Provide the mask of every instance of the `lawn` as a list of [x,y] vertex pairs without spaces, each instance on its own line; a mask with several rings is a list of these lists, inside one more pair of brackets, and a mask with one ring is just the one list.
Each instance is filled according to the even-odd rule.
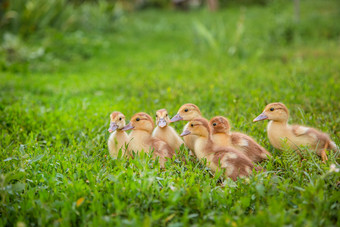
[[[0,226],[24,225],[29,226],[75,226],[79,225],[100,226],[106,225],[143,226],[159,225],[178,226],[200,225],[255,226],[340,226],[340,173],[330,171],[330,164],[339,165],[333,153],[329,153],[329,161],[324,163],[308,149],[304,151],[304,162],[292,151],[279,151],[271,146],[266,134],[266,122],[253,123],[252,119],[261,113],[266,104],[279,101],[285,103],[291,112],[291,122],[315,127],[329,134],[336,143],[340,145],[340,24],[340,6],[336,0],[302,1],[300,23],[294,21],[292,4],[278,2],[267,6],[229,7],[214,13],[202,9],[185,12],[169,10],[148,10],[122,14],[114,23],[114,28],[108,31],[77,31],[66,33],[51,30],[42,39],[34,36],[18,44],[36,51],[41,47],[45,49],[42,56],[14,63],[0,72]],[[247,133],[273,154],[271,159],[260,164],[267,171],[236,182],[211,175],[204,165],[188,155],[188,150],[183,147],[177,160],[169,160],[164,171],[145,154],[132,160],[110,158],[107,147],[109,115],[112,111],[121,111],[128,119],[135,113],[142,111],[154,116],[157,109],[166,108],[172,117],[181,105],[189,102],[196,104],[207,119],[222,114],[230,119],[233,130]],[[180,133],[185,122],[171,124]]]

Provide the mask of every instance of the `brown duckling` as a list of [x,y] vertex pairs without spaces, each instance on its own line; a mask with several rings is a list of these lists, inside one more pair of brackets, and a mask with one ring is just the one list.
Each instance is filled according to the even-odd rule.
[[122,156],[127,156],[130,154],[126,151],[126,147],[129,141],[129,137],[127,133],[121,129],[125,126],[125,116],[120,112],[116,111],[110,114],[110,126],[108,130],[111,134],[108,140],[108,146],[111,157],[117,157],[120,149],[122,150]]
[[164,141],[174,150],[179,150],[180,146],[183,144],[183,140],[182,140],[174,129],[170,125],[169,127],[170,119],[168,113],[166,109],[161,109],[156,112],[156,124],[157,126],[154,130],[152,136],[160,139]]
[[191,121],[190,121],[187,127],[180,136],[196,135],[198,137],[194,143],[194,152],[197,157],[201,160],[206,158],[208,167],[210,167],[212,171],[216,172],[220,168],[225,169],[225,175],[235,181],[237,180],[237,177],[245,177],[249,176],[252,172],[254,165],[251,160],[242,153],[231,147],[221,147],[215,145],[212,139],[212,134],[211,129],[207,120],[203,118],[197,118]]
[[267,105],[262,113],[252,121],[254,122],[268,119],[269,121],[267,128],[267,134],[270,142],[275,148],[279,149],[283,149],[285,144],[291,149],[296,150],[301,146],[306,146],[316,151],[317,154],[321,157],[323,161],[328,160],[326,153],[326,149],[330,149],[334,151],[338,151],[338,148],[334,142],[330,139],[328,135],[316,129],[298,125],[288,125],[289,111],[286,106],[282,103],[272,103]]
[[[171,120],[171,122],[174,122],[182,120],[186,121],[190,121],[196,118],[198,118],[202,117],[199,109],[196,105],[189,103],[187,104],[185,104],[180,107],[177,113]],[[194,150],[194,142],[197,137],[196,135],[189,135],[185,137],[184,138],[184,142],[188,149],[192,151]],[[187,129],[188,124],[184,127],[184,131],[186,127]]]
[[152,132],[154,128],[154,123],[152,119],[148,114],[142,112],[134,115],[131,119],[128,125],[125,126],[122,130],[126,131],[127,130],[133,130],[130,134],[130,142],[128,148],[130,152],[135,151],[135,152],[142,151],[148,153],[153,150],[153,154],[154,158],[159,157],[160,166],[164,168],[164,163],[166,162],[166,158],[172,158],[175,153],[174,151],[167,143],[160,139],[152,136]]
[[236,132],[231,133],[230,129],[230,125],[228,119],[222,116],[218,116],[210,119],[210,125],[212,129],[212,138],[214,143],[219,146],[232,146],[237,150],[241,152],[254,162],[260,162],[269,158],[267,157],[272,155],[264,148],[257,143],[256,143],[254,139],[247,135],[242,133]]

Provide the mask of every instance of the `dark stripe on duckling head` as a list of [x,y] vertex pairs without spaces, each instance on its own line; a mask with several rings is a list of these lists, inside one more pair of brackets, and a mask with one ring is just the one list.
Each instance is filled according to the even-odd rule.
[[211,128],[210,128],[208,120],[207,120],[204,118],[196,118],[190,122],[190,124],[193,123],[193,124],[197,123],[205,127],[209,132],[210,134],[211,132]]
[[274,108],[274,110],[280,109],[287,113],[288,114],[289,114],[289,110],[288,109],[284,104],[280,102],[275,102],[277,103],[272,103],[267,105],[265,109],[267,111],[271,111],[271,108]]
[[[210,121],[210,126],[212,127],[213,133],[221,133],[228,132],[230,129],[230,125],[228,119],[222,116],[215,116],[217,117],[213,117]],[[216,124],[215,126],[213,125]]]
[[118,111],[115,111],[111,113],[110,116],[111,120],[113,120],[120,114],[124,115],[122,113]]
[[150,115],[146,114],[148,113],[142,112],[138,112],[140,113],[135,114],[132,119],[138,118],[138,117],[142,120],[147,120],[153,123],[151,124],[154,124],[154,122]]
[[157,110],[156,113],[162,114],[163,113],[167,113],[167,110],[163,108],[164,109]]
[[190,103],[189,103],[182,105],[180,108],[180,110],[184,108],[188,108],[196,110],[201,116],[201,114],[200,110],[197,105]]

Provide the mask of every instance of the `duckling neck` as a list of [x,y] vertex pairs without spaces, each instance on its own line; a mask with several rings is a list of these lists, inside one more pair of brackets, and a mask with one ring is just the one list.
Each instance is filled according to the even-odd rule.
[[117,129],[116,132],[117,136],[118,135],[126,134],[124,133],[126,132],[120,129]]
[[200,159],[204,158],[208,154],[209,148],[210,150],[213,146],[212,136],[210,135],[208,136],[201,136],[197,139],[195,143],[195,147],[194,151],[197,157]]
[[281,121],[277,121],[271,120],[268,125],[268,128],[271,124],[272,125],[284,127],[288,126],[288,121],[287,120]]
[[231,144],[231,137],[229,132],[217,132],[219,133],[214,133],[212,137],[213,139],[214,144],[218,146],[227,146]]
[[119,141],[123,141],[127,136],[126,132],[119,129],[118,129],[114,132],[113,136]]
[[211,145],[212,147],[213,143],[212,135],[210,134],[206,137],[207,145],[211,146],[209,145]]
[[285,138],[289,133],[289,126],[287,122],[279,121],[270,121],[267,126],[267,135],[270,142],[274,147],[279,149],[281,145],[282,141],[282,138]]
[[158,125],[158,129],[161,130],[165,131],[168,130],[168,125],[167,125],[163,127],[159,127]]
[[231,133],[228,131],[226,132],[217,132],[212,135],[213,137],[217,135],[217,136],[230,137]]
[[144,141],[150,138],[151,136],[152,135],[148,132],[144,130],[133,130],[130,135],[131,138],[137,138],[139,140],[144,140]]

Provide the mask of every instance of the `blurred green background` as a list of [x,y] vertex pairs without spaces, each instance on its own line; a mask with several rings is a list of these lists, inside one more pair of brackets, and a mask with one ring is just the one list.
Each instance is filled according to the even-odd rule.
[[[184,50],[195,54],[200,51],[212,51],[226,58],[233,57],[244,59],[255,57],[269,58],[278,57],[288,60],[287,56],[281,53],[284,49],[296,46],[312,46],[321,42],[326,45],[324,49],[330,48],[331,43],[338,44],[340,31],[339,18],[339,2],[335,0],[290,1],[256,0],[172,0],[126,0],[122,1],[112,0],[2,0],[0,4],[0,66],[3,71],[55,71],[59,63],[89,59],[102,54],[107,49],[111,48],[117,52],[121,52],[119,48],[110,47],[122,37],[127,40],[137,36],[130,43],[143,46],[142,39],[148,35],[139,32],[156,32],[161,36],[171,35],[180,44],[187,41],[189,45]],[[218,10],[209,10],[209,2],[218,2]],[[299,55],[319,54],[305,51]],[[295,2],[299,3],[297,8]]]

